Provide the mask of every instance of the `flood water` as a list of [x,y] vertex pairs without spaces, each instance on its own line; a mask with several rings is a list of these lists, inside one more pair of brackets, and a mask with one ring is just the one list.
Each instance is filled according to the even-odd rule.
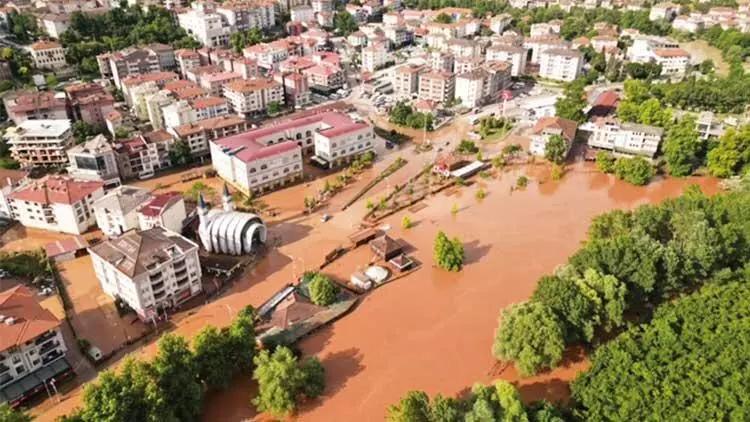
[[[497,179],[480,182],[488,196],[480,202],[474,197],[479,183],[451,195],[440,194],[426,201],[427,207],[409,216],[416,226],[405,232],[399,227],[404,211],[387,219],[392,235],[415,247],[414,256],[425,265],[418,272],[373,292],[349,315],[301,342],[300,347],[305,354],[318,355],[327,370],[327,389],[323,398],[304,405],[296,419],[304,421],[383,421],[388,406],[412,389],[420,389],[432,394],[454,395],[464,393],[475,382],[488,383],[497,378],[517,382],[523,399],[566,400],[568,395],[567,382],[588,365],[584,357],[572,351],[561,368],[532,378],[520,379],[513,368],[499,368],[490,351],[499,313],[502,308],[528,298],[538,278],[563,263],[585,237],[592,216],[614,209],[625,209],[679,195],[686,186],[696,183],[707,193],[717,192],[717,181],[703,178],[659,180],[646,187],[634,187],[597,172],[591,164],[577,164],[558,182],[550,181],[546,166],[531,166],[506,171]],[[237,380],[228,392],[212,394],[206,402],[204,421],[266,420],[248,406],[254,386],[248,378]],[[437,230],[461,237],[466,249],[466,266],[459,274],[451,274],[432,267],[432,247]],[[324,230],[313,230],[309,236],[298,241],[303,256],[315,255],[315,251],[303,245],[316,245],[317,237],[336,243]],[[527,188],[511,192],[510,188],[522,173],[533,180]],[[450,213],[455,204],[460,210],[455,216]]]

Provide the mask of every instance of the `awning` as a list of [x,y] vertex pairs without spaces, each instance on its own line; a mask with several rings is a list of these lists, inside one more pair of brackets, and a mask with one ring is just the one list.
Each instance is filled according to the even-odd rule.
[[59,381],[61,378],[65,378],[72,370],[72,368],[66,359],[62,358],[52,362],[52,363],[21,378],[1,388],[0,389],[0,403],[9,402],[12,406],[17,402],[22,400],[44,389],[44,384],[53,378]]

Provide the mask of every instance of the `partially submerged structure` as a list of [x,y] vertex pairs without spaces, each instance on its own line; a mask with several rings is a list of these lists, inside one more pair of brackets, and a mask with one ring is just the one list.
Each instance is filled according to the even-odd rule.
[[224,185],[221,210],[215,209],[210,210],[202,195],[199,196],[199,203],[198,207],[199,223],[198,233],[202,244],[206,251],[215,253],[237,255],[248,254],[254,252],[266,242],[267,231],[265,223],[257,214],[235,211],[233,205],[231,196],[226,185]]

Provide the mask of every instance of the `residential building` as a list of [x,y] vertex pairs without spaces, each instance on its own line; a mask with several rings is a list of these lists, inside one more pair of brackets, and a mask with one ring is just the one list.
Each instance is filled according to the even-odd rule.
[[467,73],[480,68],[484,63],[484,57],[463,56],[456,59],[454,65],[453,72],[457,75],[464,73]]
[[511,75],[514,77],[518,77],[524,74],[525,70],[527,52],[526,48],[508,45],[494,45],[489,47],[486,52],[485,59],[487,62],[496,61],[506,62],[511,64]]
[[332,12],[334,9],[332,0],[311,0],[311,5],[315,13],[328,12]]
[[560,81],[569,82],[575,80],[581,74],[584,59],[582,52],[566,49],[558,48],[543,51],[540,56],[540,62],[539,73],[540,77]]
[[315,13],[311,6],[305,5],[300,5],[291,9],[291,20],[297,22],[309,22],[315,20]]
[[429,64],[431,69],[436,72],[453,72],[454,68],[455,60],[454,56],[452,54],[443,52],[434,51],[430,53],[428,58]]
[[53,39],[59,39],[64,32],[68,29],[71,17],[71,14],[65,13],[47,13],[38,18],[39,21],[49,37]]
[[390,56],[387,50],[383,45],[373,44],[363,49],[361,54],[362,58],[362,70],[370,72],[373,72],[385,66],[389,63],[393,62],[393,60]]
[[24,183],[27,177],[26,171],[14,170],[0,169],[0,218],[8,219],[12,219],[12,215],[9,202],[8,197],[20,184]]
[[199,121],[168,129],[175,138],[187,142],[190,148],[191,154],[195,157],[201,157],[209,154],[209,142],[218,139],[238,134],[247,130],[248,124],[244,118],[228,115]]
[[41,69],[50,69],[55,70],[67,66],[67,64],[64,51],[61,44],[51,41],[38,41],[30,46],[29,49],[34,67]]
[[599,118],[594,121],[579,126],[579,130],[589,132],[588,143],[590,147],[608,150],[618,153],[630,155],[641,155],[653,158],[657,152],[664,132],[663,128],[639,124],[622,122],[611,118]]
[[482,44],[476,40],[460,39],[453,39],[448,41],[447,40],[445,47],[447,51],[457,58],[462,57],[478,57],[482,55]]
[[169,159],[169,149],[174,140],[173,135],[164,130],[158,130],[117,142],[114,147],[118,157],[118,163],[120,176],[124,179],[152,177],[157,171],[171,167],[171,162]]
[[618,38],[614,36],[606,35],[601,35],[593,37],[590,41],[592,48],[597,52],[602,52],[617,48],[618,42]]
[[149,199],[152,196],[148,190],[132,186],[122,185],[110,191],[105,195],[94,202],[93,207],[96,224],[106,236],[118,236],[130,230],[140,228],[137,210],[140,205]]
[[190,102],[185,100],[179,100],[181,101],[176,101],[162,108],[162,114],[164,121],[164,126],[167,128],[172,128],[198,121],[196,110],[195,110]]
[[343,71],[340,67],[336,66],[316,65],[301,71],[307,77],[308,81],[311,85],[315,85],[331,89],[338,89],[345,83],[345,79]]
[[654,50],[654,61],[662,66],[661,75],[669,77],[683,77],[688,71],[690,67],[690,54],[686,51],[680,48],[674,49],[660,49]]
[[145,231],[132,230],[94,246],[89,249],[94,270],[104,291],[111,296],[123,300],[143,321],[154,321],[168,310],[178,306],[201,292],[201,270],[198,253],[198,245],[178,234],[160,227],[156,227]]
[[419,91],[418,95],[420,100],[432,101],[445,104],[449,103],[454,99],[455,89],[455,75],[448,72],[431,72],[420,75],[419,82]]
[[270,1],[235,1],[233,2],[223,2],[216,5],[216,13],[222,16],[227,25],[234,31],[246,32],[252,28],[258,28],[265,29],[274,27],[277,23],[275,17],[276,13],[274,3]]
[[222,72],[208,75],[203,75],[200,79],[199,85],[209,93],[209,95],[217,97],[223,95],[225,86],[233,82],[242,80],[242,76],[240,74],[232,72]]
[[176,60],[180,74],[183,78],[187,78],[187,72],[190,70],[201,66],[200,54],[193,50],[189,50],[183,49],[181,50],[177,50],[175,53]]
[[171,92],[163,89],[144,95],[144,103],[148,119],[151,124],[153,129],[156,130],[163,129],[164,127],[163,108],[175,102],[176,100]]
[[6,93],[3,98],[3,102],[9,118],[17,125],[22,123],[27,120],[59,120],[68,118],[66,103],[64,94],[44,91],[38,92],[17,91]]
[[399,67],[393,80],[393,84],[395,95],[398,99],[412,99],[418,95],[419,87],[419,74],[425,70],[424,66],[408,65]]
[[206,97],[193,100],[190,104],[195,111],[195,115],[197,121],[210,119],[225,116],[229,114],[228,102],[225,98],[215,97]]
[[682,15],[684,16],[679,16],[672,21],[672,26],[675,30],[687,32],[691,33],[695,33],[705,28],[705,25],[703,20],[697,17]]
[[192,8],[185,12],[177,15],[179,26],[205,47],[211,47],[224,46],[228,45],[230,35],[232,28],[224,20],[224,16],[218,13],[214,5],[203,2],[196,2],[192,4]]
[[65,92],[67,96],[73,119],[77,121],[83,121],[95,127],[102,127],[106,124],[105,120],[107,115],[114,110],[115,99],[112,95],[106,92],[102,86],[94,83],[77,83],[65,87]]
[[466,107],[473,108],[491,101],[496,100],[499,92],[510,84],[510,64],[503,62],[490,62],[485,65],[464,73],[457,75],[455,85],[455,98],[461,100],[461,104]]
[[725,133],[726,128],[723,122],[717,118],[713,112],[700,112],[696,120],[696,128],[702,140],[706,141],[712,138],[719,138]]
[[300,108],[307,105],[311,102],[309,86],[307,78],[300,73],[292,72],[274,73],[274,80],[283,85],[285,94],[284,104],[291,107]]
[[[35,388],[43,388],[40,384],[46,386],[56,377],[62,378],[65,374],[53,369],[61,359],[67,373],[71,370],[64,358],[67,347],[60,328],[61,323],[51,311],[41,306],[35,294],[28,288],[21,284],[0,292],[0,396],[14,404],[21,402],[34,393]],[[46,371],[39,371],[44,368],[51,368]]]
[[559,21],[551,21],[549,22],[532,24],[530,30],[530,37],[534,37],[548,35],[555,35],[560,34],[561,26]]
[[104,136],[100,134],[81,144],[70,148],[67,152],[69,161],[68,174],[80,180],[91,180],[103,182],[106,188],[119,186],[121,182],[115,152],[112,146]]
[[690,62],[690,55],[684,50],[680,48],[678,43],[667,38],[650,36],[638,36],[633,39],[633,44],[628,50],[628,55],[631,61],[640,63],[655,62],[662,65],[662,76],[675,77],[680,77],[686,74],[689,68]]
[[390,41],[393,48],[399,48],[404,45],[410,43],[412,38],[411,33],[403,26],[389,26],[384,29],[384,34],[386,38]]
[[12,216],[24,226],[74,234],[82,234],[95,224],[95,218],[92,210],[94,201],[103,196],[103,183],[98,181],[81,180],[66,176],[53,175],[33,181],[18,188],[8,196]]
[[68,161],[65,150],[73,144],[73,137],[70,120],[26,120],[16,127],[8,129],[5,136],[10,146],[11,157],[24,167],[65,165]]
[[185,201],[181,193],[177,192],[167,192],[152,196],[140,205],[137,211],[139,226],[141,230],[148,230],[155,227],[163,227],[170,231],[177,233],[181,233],[187,216]]
[[97,59],[102,77],[111,77],[118,88],[122,88],[121,81],[127,77],[164,72],[172,71],[177,69],[177,63],[174,50],[172,47],[162,44],[151,44],[140,47],[131,47],[117,52],[104,54],[97,56]]
[[267,79],[252,79],[250,80],[241,80],[226,85],[224,95],[227,99],[233,111],[240,116],[245,116],[266,112],[271,101],[284,105],[284,89],[281,84],[273,80]]
[[331,168],[347,164],[366,152],[374,150],[375,135],[372,126],[363,121],[353,119],[346,114],[338,113],[329,113],[322,119],[320,128],[313,133],[315,149],[315,160]]
[[555,116],[553,117],[543,117],[538,120],[532,131],[532,140],[529,147],[529,151],[534,155],[539,156],[544,156],[547,144],[552,136],[560,136],[564,139],[568,152],[574,141],[577,130],[578,123],[574,121]]
[[490,20],[490,29],[496,34],[502,34],[506,29],[510,27],[513,19],[511,15],[506,13],[504,13],[492,17]]
[[650,10],[649,15],[649,20],[653,21],[660,20],[672,21],[676,16],[679,10],[680,6],[672,3],[659,3],[653,5]]
[[542,52],[551,49],[569,48],[569,43],[561,38],[557,35],[544,35],[546,36],[531,37],[524,40],[523,47],[532,52],[529,62],[535,64],[540,62],[540,57]]

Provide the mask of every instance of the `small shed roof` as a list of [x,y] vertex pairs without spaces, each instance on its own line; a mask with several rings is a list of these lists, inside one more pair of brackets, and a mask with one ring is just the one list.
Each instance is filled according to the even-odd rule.
[[374,252],[383,257],[391,255],[401,250],[402,246],[395,240],[386,234],[371,241],[370,245]]
[[78,235],[49,243],[45,245],[45,250],[48,257],[53,257],[87,248],[89,245],[88,241],[82,236]]

